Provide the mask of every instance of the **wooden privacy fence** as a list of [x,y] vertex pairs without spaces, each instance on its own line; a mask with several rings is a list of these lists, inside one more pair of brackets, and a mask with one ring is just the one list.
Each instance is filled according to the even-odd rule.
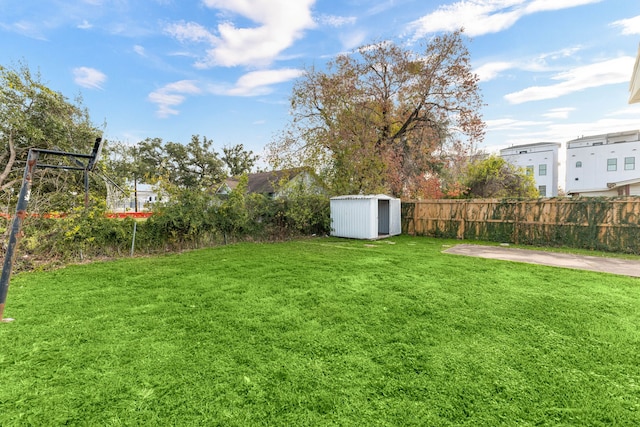
[[491,241],[548,246],[562,246],[639,254],[640,250],[640,197],[610,198],[586,198],[559,198],[528,200],[524,201],[488,199],[460,200],[434,200],[402,202],[402,232],[408,234],[450,238]]

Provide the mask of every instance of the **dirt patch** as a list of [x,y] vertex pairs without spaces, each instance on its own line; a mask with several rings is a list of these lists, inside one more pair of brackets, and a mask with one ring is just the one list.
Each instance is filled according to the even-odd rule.
[[640,277],[640,259],[634,260],[606,257],[590,256],[514,248],[499,246],[488,246],[468,244],[460,244],[444,250],[444,253],[493,259],[551,266],[609,273],[634,277]]

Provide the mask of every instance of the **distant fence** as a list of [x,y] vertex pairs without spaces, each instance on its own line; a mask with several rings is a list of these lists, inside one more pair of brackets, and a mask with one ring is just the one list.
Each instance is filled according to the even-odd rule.
[[403,233],[438,237],[505,242],[520,244],[551,246],[562,246],[639,254],[640,250],[640,197],[612,198],[555,198],[520,201],[487,199],[461,200],[443,200],[411,201],[402,203],[402,225]]

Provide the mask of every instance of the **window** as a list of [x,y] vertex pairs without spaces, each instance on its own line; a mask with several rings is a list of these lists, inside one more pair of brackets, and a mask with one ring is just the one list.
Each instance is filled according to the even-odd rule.
[[546,185],[540,185],[538,188],[540,196],[541,197],[546,197]]
[[610,158],[612,159],[607,159],[607,171],[617,171],[617,159],[615,158]]
[[576,168],[580,168],[582,167],[582,163],[581,161],[577,161],[575,165]]
[[635,170],[635,157],[625,157],[624,164],[624,170]]
[[539,167],[539,176],[546,176],[547,174],[547,165],[545,164],[540,164]]
[[526,167],[526,176],[533,176],[534,172],[534,166],[532,165]]

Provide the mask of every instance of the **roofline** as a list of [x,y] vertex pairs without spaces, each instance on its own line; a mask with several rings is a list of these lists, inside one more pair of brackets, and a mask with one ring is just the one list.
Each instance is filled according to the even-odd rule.
[[617,188],[621,186],[635,184],[640,183],[640,177],[638,178],[630,179],[622,181],[607,183],[607,188],[609,189],[613,189]]
[[378,194],[376,195],[347,195],[331,197],[330,200],[366,200],[372,199],[393,200],[398,198],[382,194]]
[[[640,134],[640,130],[636,129],[634,130],[622,131],[603,134],[592,135],[584,136],[568,141],[567,142],[567,148],[570,143],[578,142],[591,139],[600,138],[606,138],[610,137],[626,135],[631,134]],[[630,142],[636,142],[634,141],[627,141]]]
[[504,150],[520,148],[533,147],[548,146],[552,146],[561,147],[562,144],[557,142],[537,142],[539,143],[535,143],[516,145],[512,145],[512,146],[501,149],[500,151]]

